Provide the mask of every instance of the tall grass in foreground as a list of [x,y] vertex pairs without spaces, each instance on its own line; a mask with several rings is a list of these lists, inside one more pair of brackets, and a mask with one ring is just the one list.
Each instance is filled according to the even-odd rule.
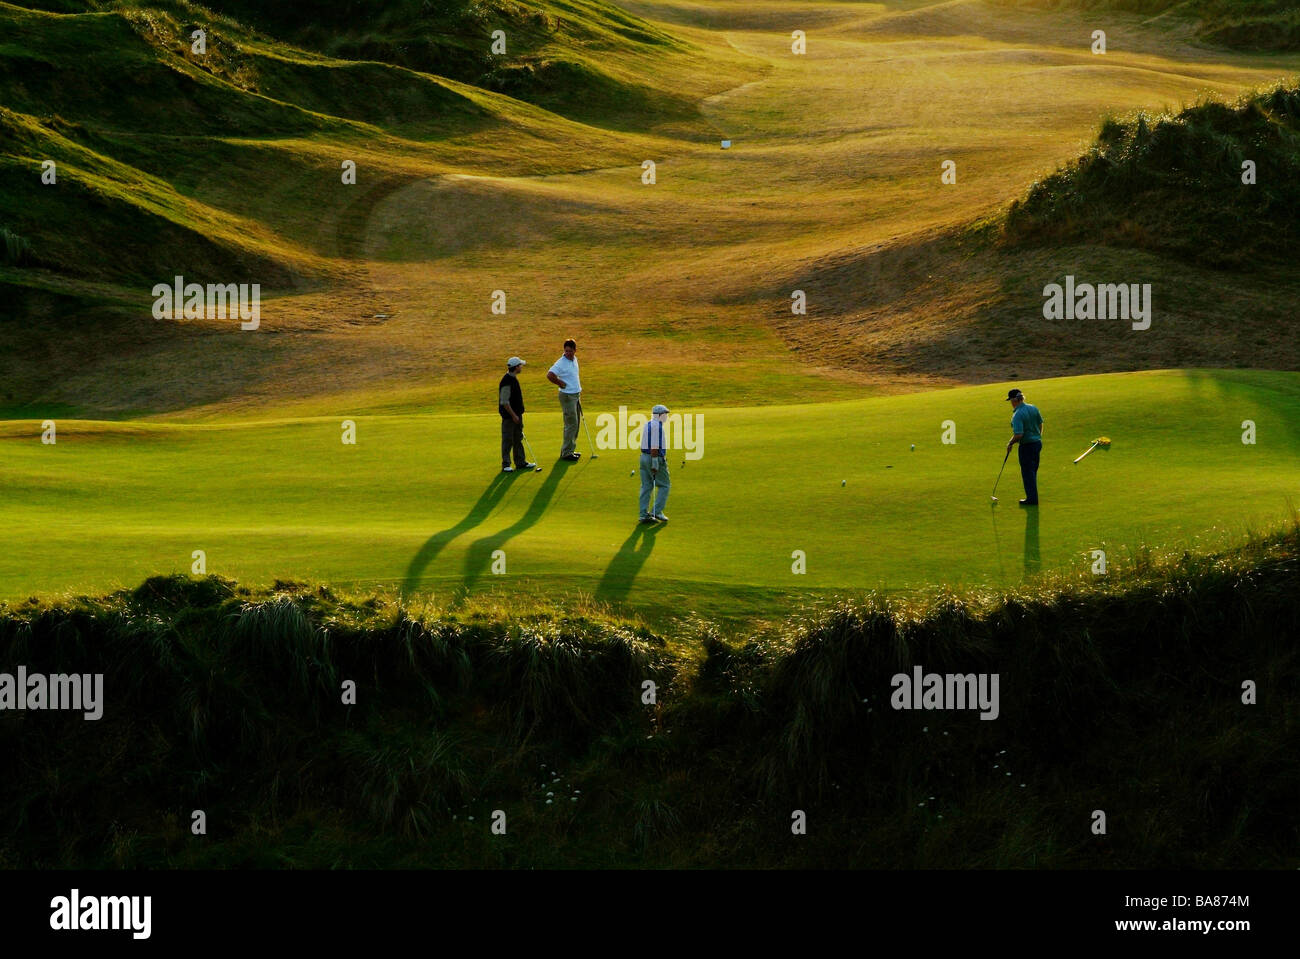
[[[1150,557],[1111,578],[1053,577],[1006,594],[946,592],[921,604],[863,595],[795,614],[783,628],[727,640],[708,622],[689,620],[658,635],[612,614],[556,615],[543,607],[509,616],[476,612],[417,616],[390,600],[286,582],[259,596],[224,579],[163,577],[109,597],[0,607],[0,671],[105,672],[105,719],[42,712],[0,713],[0,866],[741,866],[1294,867],[1300,864],[1297,818],[1300,681],[1300,532],[1298,528],[1223,555]],[[928,672],[998,672],[1001,715],[892,709],[890,677],[920,664]],[[209,836],[188,833],[192,809],[208,813]],[[1108,836],[1088,831],[1095,808],[1108,812]],[[809,816],[808,836],[790,835],[795,808]],[[509,818],[506,836],[487,829],[495,809]],[[1246,680],[1257,685],[1256,705],[1241,702]],[[342,702],[348,682],[355,683],[355,706]]]

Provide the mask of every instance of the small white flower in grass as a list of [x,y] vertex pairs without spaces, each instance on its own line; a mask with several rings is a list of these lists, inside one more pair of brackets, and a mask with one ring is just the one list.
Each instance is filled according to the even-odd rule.
[[994,764],[993,767],[995,769],[999,768],[999,766],[998,764]]
[[466,818],[468,818],[468,821],[473,821],[474,819],[473,815]]
[[1026,784],[1025,783],[1021,783],[1020,786],[1020,788],[1025,788]]
[[923,732],[928,732],[928,726],[924,727],[923,728]]
[[548,799],[546,803],[547,804],[552,804],[554,800]]
[[1006,753],[1006,752],[1005,748],[1004,750],[1002,750],[997,754],[1002,755]]
[[924,802],[920,802],[919,804],[918,802],[918,807],[922,807],[926,804]]
[[942,814],[938,814],[937,818],[943,818]]
[[553,797],[554,793],[552,792],[547,792],[547,797]]
[[944,736],[948,736],[949,734],[949,732],[948,731],[944,731],[943,734]]
[[1005,775],[1008,777],[1012,776],[1010,775],[1012,774],[1008,771]]
[[577,800],[577,798],[575,797],[571,797],[571,802],[576,802]]

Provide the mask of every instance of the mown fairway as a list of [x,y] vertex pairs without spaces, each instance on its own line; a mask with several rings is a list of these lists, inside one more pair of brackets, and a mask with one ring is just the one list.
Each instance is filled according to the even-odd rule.
[[[1300,495],[1300,374],[1172,371],[1074,378],[1021,385],[1046,416],[1039,511],[1022,511],[1014,456],[991,507],[990,493],[1007,435],[1008,408],[998,385],[801,407],[702,408],[703,420],[703,458],[685,463],[675,454],[668,526],[647,531],[636,524],[635,454],[607,449],[594,461],[558,465],[558,417],[534,379],[527,429],[545,472],[499,476],[496,415],[403,415],[358,417],[358,445],[343,446],[339,420],[323,418],[216,425],[61,423],[57,446],[42,446],[35,422],[9,422],[3,432],[5,500],[0,507],[0,580],[10,601],[32,592],[87,591],[133,585],[149,574],[190,570],[192,550],[206,550],[208,571],[260,585],[281,577],[431,596],[440,607],[486,591],[560,600],[587,598],[632,606],[657,618],[691,613],[775,616],[790,609],[786,595],[876,587],[913,590],[940,582],[1009,585],[1041,570],[1084,571],[1092,548],[1106,548],[1112,563],[1130,563],[1135,547],[1215,546],[1286,520]],[[1070,462],[1098,434],[1114,440],[1075,466]],[[1257,424],[1257,445],[1240,442],[1245,419]],[[790,572],[794,550],[807,553],[807,574]],[[956,423],[956,444],[939,442],[944,420]],[[497,549],[505,552],[506,575],[489,571]]]

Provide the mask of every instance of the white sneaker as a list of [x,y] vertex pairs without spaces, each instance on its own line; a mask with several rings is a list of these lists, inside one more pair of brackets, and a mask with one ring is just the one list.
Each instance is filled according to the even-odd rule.
[[668,522],[669,518],[663,514],[657,514],[652,518],[658,522]]
[[502,468],[502,473],[511,473],[515,471],[515,468],[512,466],[507,466]]

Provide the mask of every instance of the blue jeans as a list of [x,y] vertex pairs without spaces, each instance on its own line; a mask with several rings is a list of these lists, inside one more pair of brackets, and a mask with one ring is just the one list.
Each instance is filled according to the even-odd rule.
[[1018,456],[1027,503],[1034,504],[1038,503],[1038,492],[1036,475],[1039,465],[1042,446],[1041,442],[1022,442],[1018,446]]
[[[639,505],[641,518],[651,515],[661,515],[666,505],[670,487],[670,479],[665,456],[655,457],[643,452],[640,456],[640,469],[641,485]],[[653,511],[648,510],[651,505],[651,496],[657,486],[658,501]],[[652,470],[657,465],[657,470]]]

